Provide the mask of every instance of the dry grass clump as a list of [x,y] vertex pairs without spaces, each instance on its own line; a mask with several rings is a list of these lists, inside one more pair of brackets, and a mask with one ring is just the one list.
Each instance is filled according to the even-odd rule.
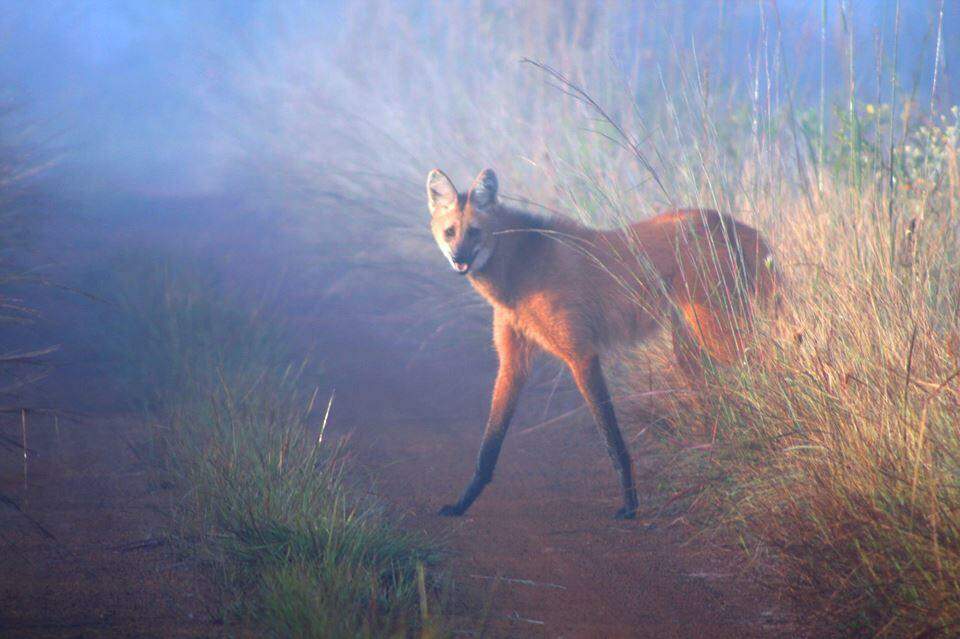
[[[745,536],[744,549],[768,554],[781,586],[844,632],[880,636],[952,636],[960,630],[960,478],[960,241],[956,124],[947,119],[923,153],[932,179],[926,180],[905,163],[892,180],[851,185],[848,174],[828,181],[811,208],[802,198],[782,202],[780,214],[788,223],[777,229],[778,256],[789,281],[788,312],[750,352],[748,365],[715,372],[703,390],[673,404],[673,417],[681,429],[696,423],[715,437],[709,455],[710,492],[721,499],[725,521]],[[931,132],[928,125],[910,136],[903,151]]]

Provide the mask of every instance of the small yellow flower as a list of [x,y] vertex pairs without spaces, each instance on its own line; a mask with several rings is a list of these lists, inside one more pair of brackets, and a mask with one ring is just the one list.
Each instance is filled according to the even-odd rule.
[[871,103],[867,103],[865,109],[866,107],[866,112],[871,115],[874,114],[875,110],[874,105]]

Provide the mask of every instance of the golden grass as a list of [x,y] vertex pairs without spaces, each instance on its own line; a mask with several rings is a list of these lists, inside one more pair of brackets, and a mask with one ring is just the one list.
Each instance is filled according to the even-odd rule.
[[888,217],[890,193],[830,182],[811,209],[802,199],[781,202],[781,215],[791,222],[777,229],[778,257],[789,281],[788,310],[781,320],[759,328],[769,335],[755,343],[744,366],[716,371],[704,388],[671,405],[671,416],[680,429],[698,423],[714,440],[709,457],[679,473],[700,478],[707,464],[715,482],[707,488],[722,504],[722,520],[746,539],[743,548],[768,553],[764,566],[775,573],[778,585],[845,633],[881,636],[952,636],[960,624],[960,383],[958,262],[957,187],[960,183],[955,163],[946,161],[937,192],[918,190],[893,194],[898,217]]

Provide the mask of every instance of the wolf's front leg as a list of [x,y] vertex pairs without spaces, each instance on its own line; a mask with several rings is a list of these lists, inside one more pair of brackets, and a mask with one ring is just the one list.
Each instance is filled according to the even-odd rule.
[[445,516],[459,516],[466,512],[490,481],[521,390],[527,376],[529,363],[529,350],[526,341],[511,327],[494,316],[494,342],[498,354],[499,368],[494,387],[489,418],[484,433],[473,478],[458,501],[440,509],[439,514]]

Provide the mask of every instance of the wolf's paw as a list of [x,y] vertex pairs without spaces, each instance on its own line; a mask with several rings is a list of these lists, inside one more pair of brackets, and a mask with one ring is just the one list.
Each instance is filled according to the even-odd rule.
[[438,515],[448,517],[459,517],[464,513],[464,509],[456,505],[445,505],[439,510]]
[[635,519],[637,514],[638,507],[635,505],[627,506],[625,505],[616,511],[613,519],[620,520]]

